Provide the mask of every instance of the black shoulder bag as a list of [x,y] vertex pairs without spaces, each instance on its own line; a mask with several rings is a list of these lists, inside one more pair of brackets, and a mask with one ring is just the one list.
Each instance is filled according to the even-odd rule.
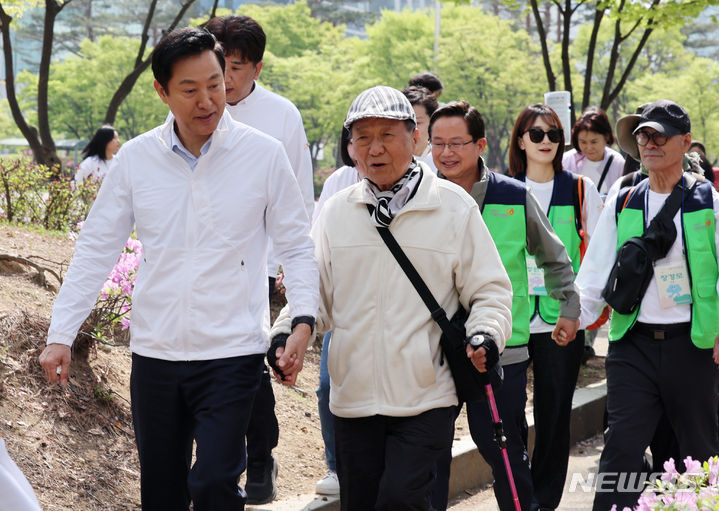
[[696,184],[696,178],[685,173],[687,186],[683,186],[683,179],[679,182],[665,202],[658,214],[653,218],[645,233],[641,236],[630,238],[619,248],[615,262],[603,291],[602,296],[611,308],[622,314],[629,314],[634,312],[640,304],[653,275],[653,263],[657,260],[665,257],[675,240],[677,233],[673,219],[681,205],[683,192],[688,195]]
[[444,356],[447,360],[454,380],[459,402],[466,402],[480,401],[486,399],[485,385],[490,382],[495,392],[501,387],[503,376],[503,370],[499,361],[485,373],[480,373],[467,356],[466,349],[466,333],[464,324],[467,318],[467,313],[461,305],[450,321],[446,313],[436,300],[388,228],[377,227],[378,232],[393,255],[415,288],[430,312],[433,319],[440,327],[443,332],[440,341]]

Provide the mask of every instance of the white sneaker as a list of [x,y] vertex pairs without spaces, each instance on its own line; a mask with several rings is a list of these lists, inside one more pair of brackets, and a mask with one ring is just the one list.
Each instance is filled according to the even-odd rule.
[[326,495],[339,495],[340,491],[338,477],[336,472],[330,471],[322,479],[317,482],[315,490],[317,494]]

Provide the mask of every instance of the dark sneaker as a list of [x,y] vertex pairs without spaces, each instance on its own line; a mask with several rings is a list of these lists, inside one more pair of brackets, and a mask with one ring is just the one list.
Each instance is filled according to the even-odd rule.
[[261,465],[248,465],[247,478],[245,489],[247,496],[247,504],[256,505],[267,504],[275,499],[277,492],[276,479],[278,471],[278,465],[274,456],[270,456],[266,463]]

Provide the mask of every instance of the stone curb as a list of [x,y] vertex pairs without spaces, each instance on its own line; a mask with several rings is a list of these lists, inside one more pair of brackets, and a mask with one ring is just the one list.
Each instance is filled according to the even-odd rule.
[[[454,442],[452,450],[453,458],[451,468],[449,498],[456,496],[468,489],[489,485],[493,480],[491,469],[479,453],[470,436],[466,435]],[[572,406],[570,437],[573,444],[592,437],[603,430],[606,395],[606,379],[575,391]],[[274,502],[265,506],[247,506],[248,511],[339,511],[339,497],[324,497],[312,494]],[[534,441],[534,425],[532,408],[527,408],[526,413],[529,430],[529,448],[531,453]]]

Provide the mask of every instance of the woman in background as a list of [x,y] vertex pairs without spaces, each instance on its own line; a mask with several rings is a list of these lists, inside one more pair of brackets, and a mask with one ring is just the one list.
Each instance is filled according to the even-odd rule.
[[[580,330],[572,342],[553,341],[552,332],[560,316],[560,303],[541,289],[529,293],[534,297],[530,323],[529,353],[532,360],[534,377],[534,401],[535,441],[531,462],[531,470],[534,493],[533,509],[556,509],[561,499],[567,472],[570,444],[570,418],[572,399],[584,350],[584,331]],[[562,125],[556,113],[546,104],[535,104],[524,109],[517,118],[512,132],[509,153],[509,175],[525,182],[546,214],[556,234],[565,246],[575,274],[579,271],[582,246],[589,241],[603,207],[602,201],[591,179],[576,175],[562,168],[562,153],[565,142]],[[528,256],[528,269],[531,262]]]
[[562,161],[564,169],[579,174],[585,175],[591,179],[602,196],[606,196],[611,186],[622,174],[625,161],[621,154],[608,146],[614,143],[614,138],[610,124],[606,114],[602,109],[591,107],[584,111],[582,115],[576,122],[572,130],[572,143],[573,149],[564,154]]
[[108,170],[110,161],[120,148],[119,136],[116,130],[112,126],[106,125],[98,129],[96,133],[82,152],[84,157],[79,166],[76,173],[75,178],[75,183],[81,183],[87,178],[92,176],[101,182]]

